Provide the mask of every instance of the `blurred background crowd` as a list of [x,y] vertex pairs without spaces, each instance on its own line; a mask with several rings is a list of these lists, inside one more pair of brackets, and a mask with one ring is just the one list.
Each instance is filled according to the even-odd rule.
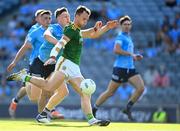
[[[180,69],[179,71],[180,63],[180,0],[90,0],[92,1],[84,0],[12,0],[1,0],[0,3],[0,79],[0,103],[9,103],[20,87],[21,83],[13,82],[7,82],[5,78],[7,74],[6,70],[7,66],[15,56],[17,52],[22,45],[29,29],[34,23],[34,14],[37,9],[49,9],[53,12],[58,8],[63,6],[67,7],[71,15],[71,19],[73,19],[75,9],[81,4],[90,8],[92,12],[89,23],[86,28],[93,26],[97,20],[102,20],[104,24],[109,20],[118,19],[123,15],[128,15],[132,18],[133,24],[131,35],[135,44],[135,52],[143,55],[144,59],[141,61],[136,63],[137,70],[142,75],[145,82],[146,90],[143,96],[139,102],[141,104],[180,104]],[[111,78],[112,68],[115,56],[113,53],[113,46],[117,35],[120,30],[118,28],[108,32],[98,39],[84,39],[84,47],[81,65],[82,73],[87,78],[93,79],[97,85],[96,93],[92,97],[93,101],[97,98],[102,91],[106,89],[108,82]],[[129,84],[124,84],[117,92],[106,104],[111,105],[117,105],[125,103],[134,90]],[[65,99],[64,104],[75,104],[72,100],[79,99],[79,96],[74,93],[70,87],[70,95]],[[28,66],[28,53],[18,64],[14,71],[18,71],[23,68]],[[22,103],[30,104],[29,100],[25,98]],[[53,23],[55,22],[53,17]]]

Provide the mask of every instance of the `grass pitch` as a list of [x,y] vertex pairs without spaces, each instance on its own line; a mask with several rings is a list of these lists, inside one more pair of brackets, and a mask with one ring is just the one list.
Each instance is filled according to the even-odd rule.
[[17,119],[13,120],[9,119],[0,119],[0,131],[180,131],[180,124],[161,124],[143,123],[118,123],[112,122],[109,126],[105,127],[93,126],[89,126],[87,122],[77,121],[72,121],[64,120],[54,121],[51,123],[46,125],[37,123],[35,120],[31,119]]

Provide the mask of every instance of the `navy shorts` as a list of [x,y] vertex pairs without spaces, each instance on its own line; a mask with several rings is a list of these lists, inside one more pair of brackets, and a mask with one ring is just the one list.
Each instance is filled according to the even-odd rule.
[[51,65],[44,66],[44,64],[39,58],[35,58],[33,62],[29,67],[29,71],[30,75],[38,76],[42,77],[46,79],[55,69],[55,64]]
[[130,69],[124,68],[114,67],[113,69],[112,80],[119,83],[123,83],[128,82],[128,79],[131,78],[131,77],[136,75],[140,73],[136,72],[136,69]]

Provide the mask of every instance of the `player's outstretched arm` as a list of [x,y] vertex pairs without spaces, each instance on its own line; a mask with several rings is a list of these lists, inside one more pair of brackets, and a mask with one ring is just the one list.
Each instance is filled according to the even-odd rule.
[[85,38],[94,38],[94,36],[95,32],[101,28],[102,26],[102,21],[97,21],[93,28],[89,28],[84,30],[81,30],[82,37]]
[[45,65],[54,64],[56,63],[56,58],[59,53],[62,47],[63,49],[64,47],[70,40],[67,36],[63,35],[62,37],[52,49],[50,54],[50,58],[46,61],[44,65],[47,66]]
[[111,20],[113,21],[109,21],[105,24],[107,25],[105,25],[98,30],[94,33],[95,38],[98,38],[99,37],[111,29],[112,29],[118,26],[118,24],[119,24],[117,20]]
[[17,53],[15,57],[12,62],[8,65],[7,70],[9,72],[15,67],[17,63],[24,55],[26,51],[32,48],[32,47],[27,41],[26,39],[24,43],[25,44],[23,44]]
[[114,28],[117,27],[118,23],[118,21],[116,20],[111,20],[113,21],[109,21],[105,24],[107,25],[102,26],[102,22],[100,21],[96,22],[95,26],[93,27],[95,28],[92,28],[84,30],[81,31],[83,39],[84,38],[97,38],[101,36],[101,35],[105,33],[109,30]]
[[54,37],[49,29],[47,29],[44,33],[44,38],[49,42],[55,45],[58,43],[58,40]]

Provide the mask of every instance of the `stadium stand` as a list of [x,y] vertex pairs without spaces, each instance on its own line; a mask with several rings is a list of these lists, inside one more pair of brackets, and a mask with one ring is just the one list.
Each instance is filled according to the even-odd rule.
[[[2,80],[4,78],[6,68],[10,61],[21,45],[29,27],[32,25],[32,21],[33,15],[36,9],[41,8],[49,9],[53,11],[58,7],[65,6],[68,8],[72,18],[75,10],[78,5],[81,4],[85,5],[90,8],[93,12],[91,19],[87,27],[92,26],[96,20],[101,20],[105,21],[111,18],[118,19],[122,15],[126,14],[132,17],[133,23],[132,35],[137,50],[135,51],[144,54],[144,60],[136,63],[138,71],[142,74],[148,69],[149,65],[153,64],[158,71],[161,64],[165,65],[170,81],[170,85],[166,87],[145,87],[148,89],[139,103],[151,103],[156,104],[161,103],[176,104],[180,104],[180,82],[179,84],[180,77],[180,73],[179,69],[180,65],[180,61],[179,57],[180,53],[180,16],[180,4],[172,8],[166,6],[163,0],[151,0],[147,1],[141,0],[127,0],[118,1],[114,0],[100,1],[75,1],[67,0],[69,1],[49,0],[39,1],[35,0],[31,2],[27,1],[19,3],[19,0],[9,0],[8,5],[6,0],[0,1],[0,13],[2,17],[7,17],[1,22],[0,29],[0,62],[2,66],[0,66],[0,75]],[[113,42],[119,30],[113,30],[104,35],[100,39],[94,40],[86,39],[82,59],[81,69],[85,77],[93,79],[97,85],[97,89],[93,97],[93,102],[97,97],[107,86],[108,82],[111,78],[112,67],[115,56],[112,51]],[[168,32],[167,37],[171,37],[168,33],[175,28],[171,26],[175,20],[176,16],[177,27],[176,31],[179,33],[177,36],[177,43],[171,42],[173,45],[173,50],[169,50],[169,45],[161,38],[160,46],[157,42],[157,36],[158,32],[164,33]],[[19,84],[13,83],[8,84],[11,90],[9,95],[1,95],[4,99],[0,102],[9,102],[17,90]],[[165,15],[169,16],[170,26],[167,32],[162,32],[162,21]],[[71,98],[75,99],[79,99],[78,95],[75,95],[70,87],[70,95],[64,102],[66,104],[73,104],[70,100]],[[16,72],[25,66],[23,65],[29,66],[26,56],[18,65],[15,70]],[[4,14],[5,11],[15,9],[15,12],[11,14],[11,17],[8,16],[8,13]],[[119,99],[119,93],[113,97],[113,101]],[[3,23],[8,23],[8,28],[3,25]],[[152,45],[147,46],[149,41],[152,41]],[[21,5],[16,8],[13,6],[19,4]],[[114,15],[110,12],[118,12]],[[113,104],[109,100],[107,104]],[[22,102],[27,103],[27,99]],[[115,102],[116,104],[121,102]],[[1,84],[0,88],[2,88]]]

